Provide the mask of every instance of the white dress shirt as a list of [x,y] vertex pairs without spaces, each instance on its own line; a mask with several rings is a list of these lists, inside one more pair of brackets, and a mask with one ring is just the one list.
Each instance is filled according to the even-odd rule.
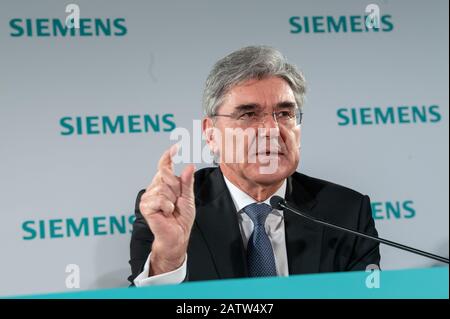
[[[265,228],[273,248],[277,273],[280,276],[289,276],[285,236],[284,218],[283,211],[277,210],[272,210],[265,222]],[[233,200],[238,216],[239,225],[245,250],[246,250],[248,241],[253,231],[253,223],[250,217],[242,210],[245,206],[258,202],[250,196],[232,183],[224,176],[225,182]],[[153,285],[170,284],[176,284],[181,283],[185,279],[187,266],[187,254],[182,265],[178,268],[170,272],[154,276],[149,277],[150,258],[151,252],[145,263],[143,271],[134,280],[134,284],[138,287]],[[277,195],[284,198],[286,189],[286,179],[283,184],[273,195]],[[263,203],[270,204],[270,197]]]

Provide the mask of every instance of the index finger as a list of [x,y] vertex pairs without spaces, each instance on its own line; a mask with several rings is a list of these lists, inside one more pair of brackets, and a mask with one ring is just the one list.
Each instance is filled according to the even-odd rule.
[[158,166],[158,170],[164,168],[168,168],[172,173],[173,171],[173,166],[172,157],[177,153],[178,149],[178,144],[173,144],[169,149],[164,152],[159,161]]

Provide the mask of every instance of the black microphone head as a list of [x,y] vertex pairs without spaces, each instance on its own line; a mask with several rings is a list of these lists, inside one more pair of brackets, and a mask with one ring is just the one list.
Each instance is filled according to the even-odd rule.
[[270,204],[273,209],[277,209],[281,210],[282,208],[280,204],[284,203],[284,199],[282,197],[278,196],[272,196],[270,200]]

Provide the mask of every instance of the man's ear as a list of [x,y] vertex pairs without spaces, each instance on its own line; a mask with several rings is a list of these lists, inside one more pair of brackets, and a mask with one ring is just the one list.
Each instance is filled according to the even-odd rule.
[[297,125],[295,129],[295,133],[297,145],[296,145],[300,150],[301,146],[301,135],[302,137],[301,125]]
[[216,129],[214,126],[213,120],[209,117],[205,117],[202,121],[202,131],[205,137],[207,143],[211,151],[211,152],[215,152],[217,150],[217,146],[215,138],[214,133]]

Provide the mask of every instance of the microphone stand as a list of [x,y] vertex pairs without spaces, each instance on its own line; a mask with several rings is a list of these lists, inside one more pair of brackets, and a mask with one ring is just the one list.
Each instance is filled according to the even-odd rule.
[[449,264],[449,259],[424,251],[385,239],[373,236],[360,232],[344,227],[329,223],[319,218],[311,216],[293,207],[289,204],[282,198],[278,196],[273,196],[270,201],[272,208],[277,209],[283,208],[288,210],[302,217],[328,227],[340,230],[346,232],[381,243],[403,250],[426,257],[448,264]]

